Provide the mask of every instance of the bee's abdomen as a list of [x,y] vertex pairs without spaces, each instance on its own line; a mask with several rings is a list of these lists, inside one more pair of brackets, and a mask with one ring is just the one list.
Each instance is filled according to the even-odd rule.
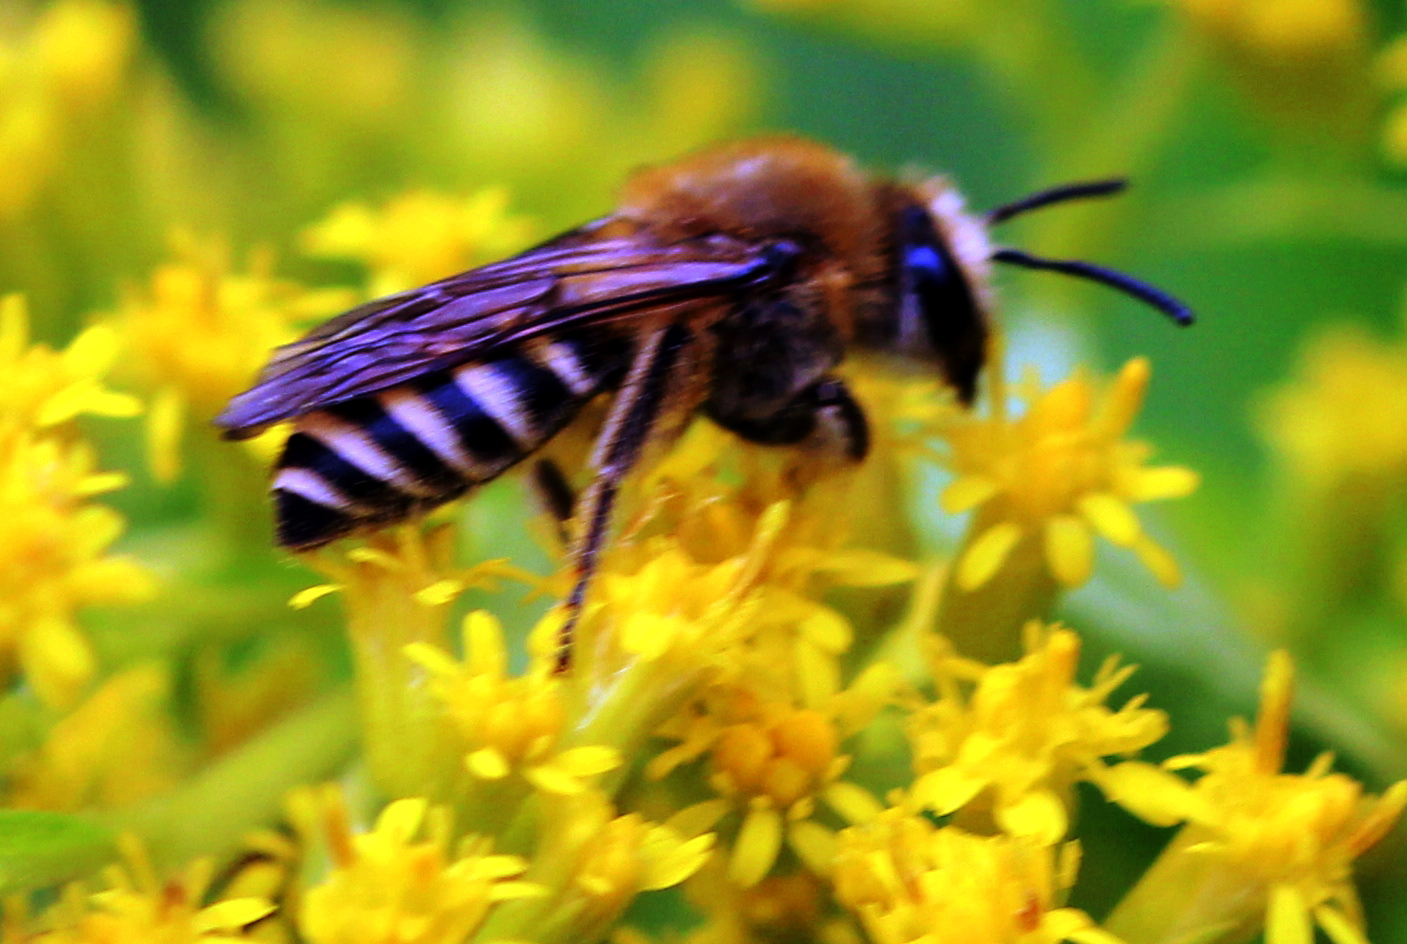
[[618,383],[628,359],[628,345],[599,333],[538,340],[501,356],[426,375],[413,382],[307,414],[298,420],[280,459],[273,485],[279,543],[298,550],[312,549],[363,527],[391,523],[451,500],[475,485],[489,481],[533,452],[571,420],[591,396]]

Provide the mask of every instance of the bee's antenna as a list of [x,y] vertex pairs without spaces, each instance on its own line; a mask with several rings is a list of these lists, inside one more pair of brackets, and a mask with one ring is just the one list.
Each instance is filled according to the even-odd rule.
[[1128,185],[1128,179],[1116,178],[1105,180],[1070,183],[1037,192],[989,211],[985,218],[988,225],[997,225],[1026,212],[1066,201],[1114,195],[1124,190]]
[[1107,285],[1162,311],[1178,324],[1184,326],[1192,324],[1195,316],[1189,307],[1164,291],[1127,274],[1091,263],[1071,260],[1055,260],[1038,257],[1014,248],[999,248],[992,253],[991,260],[1031,269],[1055,271]]

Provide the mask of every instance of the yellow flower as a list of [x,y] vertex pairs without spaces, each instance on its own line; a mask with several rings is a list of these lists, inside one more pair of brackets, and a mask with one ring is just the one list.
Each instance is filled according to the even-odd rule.
[[[413,643],[449,649],[449,608],[468,587],[492,587],[498,577],[532,578],[499,560],[466,567],[454,564],[456,532],[450,523],[407,524],[370,535],[364,545],[305,556],[308,563],[336,581],[302,591],[289,602],[299,609],[330,593],[341,592],[345,602],[362,721],[363,749],[372,778],[387,796],[426,795],[442,801],[449,798],[463,774],[463,757],[439,696],[430,689],[431,669],[406,655],[406,647]],[[445,661],[432,659],[437,669]]]
[[1320,756],[1303,775],[1283,773],[1292,694],[1293,668],[1287,653],[1272,653],[1262,687],[1260,710],[1254,726],[1235,720],[1230,744],[1199,755],[1172,758],[1166,766],[1204,772],[1182,803],[1190,820],[1109,920],[1109,927],[1131,940],[1188,940],[1213,935],[1230,939],[1264,926],[1269,944],[1294,944],[1312,939],[1316,923],[1336,944],[1361,944],[1365,939],[1352,873],[1352,862],[1391,830],[1407,804],[1407,781],[1397,782],[1381,797],[1365,796],[1360,784],[1343,774],[1330,772],[1331,755]]
[[1066,836],[1071,786],[1081,779],[1100,784],[1110,775],[1103,758],[1134,753],[1160,739],[1168,729],[1165,713],[1143,707],[1142,695],[1115,711],[1104,703],[1133,671],[1111,658],[1102,665],[1089,689],[1073,683],[1081,643],[1075,633],[1059,627],[1043,630],[1033,624],[1027,628],[1026,655],[1018,662],[988,667],[955,656],[941,640],[931,663],[938,699],[915,707],[907,724],[917,777],[911,794],[915,803],[942,816],[962,811],[963,822],[983,823],[988,814],[1005,833],[1051,846]]
[[558,744],[568,719],[562,701],[561,684],[548,665],[539,661],[524,676],[510,677],[507,673],[507,655],[500,623],[485,611],[475,611],[465,618],[463,628],[465,663],[454,662],[442,649],[421,643],[407,646],[407,655],[431,672],[430,686],[459,732],[466,750],[465,767],[479,781],[501,781],[513,775],[523,777],[541,792],[562,796],[583,792],[594,777],[621,765],[620,752],[610,747],[583,746],[558,751]]
[[1168,0],[1208,48],[1214,52],[1240,90],[1255,102],[1259,116],[1275,118],[1314,134],[1316,144],[1333,146],[1336,133],[1357,144],[1368,131],[1376,108],[1372,93],[1368,49],[1371,18],[1362,0]]
[[1200,29],[1219,41],[1252,50],[1263,56],[1302,59],[1320,55],[1329,50],[1355,46],[1363,40],[1366,28],[1364,9],[1354,0],[1169,0]]
[[11,295],[0,298],[0,424],[8,428],[49,429],[81,415],[129,417],[139,414],[141,405],[134,397],[107,389],[102,382],[120,355],[120,337],[109,327],[93,326],[84,331],[60,352],[41,344],[30,345],[28,312],[23,296]]
[[13,16],[0,25],[0,167],[0,218],[14,217],[30,208],[62,160],[63,149],[84,111],[112,100],[134,46],[135,18],[128,5],[97,0],[61,0],[47,5],[28,23],[21,15],[22,31],[12,32]]
[[619,815],[599,791],[590,790],[544,804],[532,866],[523,878],[546,889],[544,897],[505,905],[486,925],[482,940],[531,940],[539,944],[565,944],[602,939],[631,902],[643,892],[673,887],[693,875],[707,860],[715,838],[710,834],[687,836],[670,824],[655,824],[634,813]]
[[155,476],[164,481],[179,475],[181,438],[189,414],[200,424],[210,420],[231,397],[250,383],[273,347],[293,339],[301,322],[349,306],[353,296],[341,290],[312,291],[273,276],[271,253],[254,252],[244,273],[232,272],[227,249],[215,240],[202,242],[187,233],[176,232],[171,239],[176,260],[158,267],[145,289],[128,288],[116,312],[105,320],[124,339],[131,354],[130,372],[155,395],[148,422],[149,454]]
[[1319,492],[1344,488],[1373,506],[1388,493],[1407,485],[1407,348],[1370,338],[1360,328],[1344,325],[1323,330],[1304,345],[1297,378],[1274,392],[1262,403],[1258,416],[1261,433],[1288,468],[1297,483]]
[[126,835],[121,843],[125,866],[113,866],[104,871],[108,889],[86,896],[78,885],[68,887],[60,901],[35,922],[32,940],[52,944],[190,944],[246,940],[245,929],[269,915],[275,907],[266,900],[255,897],[221,898],[205,905],[214,873],[214,863],[206,858],[195,861],[181,873],[163,882],[158,878],[136,838]]
[[517,856],[490,855],[484,842],[466,841],[457,855],[451,856],[448,820],[442,809],[433,809],[422,799],[401,799],[390,804],[380,813],[372,831],[354,835],[344,820],[328,819],[326,840],[332,857],[332,869],[326,879],[308,889],[302,900],[297,921],[300,931],[311,944],[378,944],[392,940],[401,944],[459,944],[473,934],[499,902],[544,894],[539,886],[518,880],[528,863]]
[[954,582],[959,591],[970,592],[990,582],[1017,556],[1038,555],[1050,577],[1066,586],[1077,586],[1089,579],[1093,567],[1095,535],[1134,551],[1164,584],[1176,585],[1180,572],[1170,556],[1145,533],[1131,506],[1137,503],[1182,497],[1196,488],[1197,474],[1181,466],[1146,467],[1150,446],[1123,439],[1142,404],[1151,372],[1147,360],[1139,357],[1125,364],[1101,403],[1089,378],[1080,373],[1042,392],[1027,383],[1025,413],[1011,418],[999,388],[991,415],[956,414],[944,434],[949,448],[947,462],[957,477],[941,494],[942,509],[952,514],[976,510],[968,539],[955,565]]
[[120,474],[94,471],[92,452],[84,442],[64,443],[23,432],[0,437],[0,676],[7,684],[20,669],[43,700],[56,705],[71,703],[91,677],[95,667],[90,645],[76,625],[77,612],[88,606],[138,602],[150,596],[154,587],[149,574],[132,559],[105,553],[124,528],[123,519],[111,509],[87,502],[90,497],[121,486],[125,480]]
[[991,944],[995,942],[1046,944],[1069,940],[1089,944],[1116,944],[1118,939],[1096,927],[1085,913],[1061,906],[1078,868],[1079,850],[1075,842],[1053,847],[1007,836],[976,836],[953,826],[937,828],[928,819],[891,808],[872,822],[842,831],[835,869],[836,897],[859,918],[874,944],[908,944],[939,939],[957,944]]
[[697,813],[720,815],[732,805],[745,813],[730,855],[729,878],[741,887],[755,886],[772,868],[785,843],[808,868],[820,875],[828,875],[834,853],[834,834],[814,819],[819,799],[849,823],[864,822],[878,813],[882,806],[865,788],[840,779],[851,758],[838,752],[843,732],[833,718],[812,709],[796,709],[780,704],[757,705],[750,717],[740,717],[717,732],[711,744],[709,782],[727,803],[702,805]]
[[508,192],[500,187],[486,187],[467,197],[458,198],[423,190],[403,193],[375,209],[364,203],[348,202],[333,209],[327,217],[303,231],[301,239],[305,252],[318,257],[353,260],[364,264],[370,271],[369,295],[378,296],[412,288],[509,254],[525,245],[532,229],[527,219],[508,213]]
[[113,675],[47,732],[44,741],[34,752],[18,759],[11,774],[6,804],[17,808],[65,811],[108,810],[136,803],[175,785],[185,767],[185,757],[169,714],[169,677],[156,665],[143,665]]
[[1402,35],[1390,42],[1379,55],[1376,65],[1379,85],[1396,98],[1396,105],[1389,112],[1384,125],[1382,147],[1387,159],[1398,165],[1407,164],[1407,101],[1402,100],[1407,94],[1407,35]]

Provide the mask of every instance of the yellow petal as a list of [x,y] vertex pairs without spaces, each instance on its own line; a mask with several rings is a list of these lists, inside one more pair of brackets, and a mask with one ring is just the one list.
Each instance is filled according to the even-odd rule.
[[1138,538],[1142,531],[1138,518],[1126,502],[1109,493],[1096,493],[1082,497],[1078,503],[1079,510],[1086,520],[1103,536],[1111,542],[1120,546],[1131,546]]
[[507,671],[508,658],[501,624],[495,616],[483,610],[475,610],[465,616],[462,627],[466,661],[472,673],[500,679]]
[[658,890],[680,884],[699,870],[707,860],[715,844],[715,837],[711,834],[697,836],[687,841],[682,841],[680,836],[667,827],[657,826],[648,831],[644,839],[640,853],[644,866],[638,886],[642,891]]
[[1139,469],[1132,473],[1126,491],[1126,497],[1132,502],[1144,502],[1183,497],[1196,490],[1200,482],[1200,475],[1191,469],[1179,466],[1166,466]]
[[21,664],[34,690],[46,705],[70,706],[90,680],[96,669],[96,660],[87,637],[68,621],[51,617],[38,619],[21,637],[19,648]]
[[1096,926],[1091,925],[1070,932],[1065,938],[1078,944],[1126,944],[1123,940],[1115,935]]
[[950,814],[965,805],[986,787],[990,781],[985,778],[974,776],[957,767],[945,767],[922,776],[914,784],[914,797],[920,804],[941,816]]
[[465,759],[465,764],[468,770],[480,779],[489,780],[497,780],[502,779],[510,773],[510,766],[507,760],[500,751],[492,747],[485,747],[468,754]]
[[1272,888],[1267,915],[1265,936],[1267,944],[1313,944],[1313,927],[1302,896],[1296,887],[1285,885],[1277,885]]
[[156,480],[164,484],[172,483],[180,476],[182,463],[181,448],[182,435],[185,427],[186,402],[174,387],[166,387],[159,391],[154,398],[146,418],[145,429],[149,469]]
[[1094,548],[1093,537],[1084,521],[1074,515],[1058,515],[1047,521],[1045,527],[1045,548],[1047,563],[1052,575],[1063,585],[1073,587],[1081,585],[1089,579],[1093,568]]
[[262,919],[276,910],[276,905],[262,898],[242,897],[218,902],[201,910],[192,918],[192,930],[198,934],[222,931],[236,931]]
[[403,652],[406,657],[436,675],[444,677],[454,677],[460,673],[461,665],[439,648],[423,642],[414,642],[403,646]]
[[559,796],[574,796],[583,793],[587,786],[586,782],[569,771],[550,764],[543,764],[526,770],[523,776],[541,792]]
[[621,630],[620,638],[622,647],[627,651],[647,661],[659,658],[668,648],[674,637],[674,622],[668,617],[649,612],[634,612],[627,617]]
[[1135,357],[1126,363],[1117,376],[1109,392],[1098,420],[1093,426],[1093,431],[1098,435],[1112,440],[1122,437],[1128,430],[1142,407],[1151,375],[1151,366],[1147,357]]
[[770,870],[780,850],[783,832],[783,819],[777,809],[758,804],[749,809],[735,842],[728,870],[729,876],[735,884],[746,888],[757,884]]
[[710,831],[732,808],[728,801],[720,798],[698,802],[684,808],[672,815],[664,824],[682,836],[698,836]]
[[554,760],[554,764],[576,776],[587,777],[602,774],[619,767],[623,761],[620,751],[614,748],[596,745],[589,745],[570,749],[562,753]]
[[1180,568],[1170,553],[1145,535],[1133,544],[1132,548],[1144,564],[1165,587],[1174,588],[1181,584],[1182,577]]
[[796,662],[795,675],[802,694],[802,702],[807,708],[824,709],[840,689],[840,669],[838,659],[832,654],[822,650],[803,637],[795,643],[794,656]]
[[876,818],[883,812],[884,806],[874,795],[861,786],[844,781],[837,781],[830,784],[823,792],[823,797],[827,805],[852,825],[862,824]]
[[1143,762],[1131,761],[1118,764],[1098,775],[1096,782],[1109,800],[1123,807],[1135,816],[1155,826],[1168,827],[1187,820],[1204,821],[1210,814],[1206,800],[1185,781],[1160,767]]
[[911,581],[917,576],[918,569],[915,564],[904,559],[872,550],[856,548],[833,552],[824,556],[815,567],[817,573],[829,575],[833,582],[841,586],[872,587],[886,586]]
[[111,325],[102,324],[89,327],[72,340],[62,354],[62,363],[73,374],[103,375],[110,369],[117,358],[121,347],[121,341],[118,332]]
[[985,502],[999,491],[999,486],[995,481],[981,476],[968,475],[957,479],[944,489],[940,497],[940,507],[949,514],[960,514],[978,506]]
[[1003,522],[988,529],[971,544],[958,562],[956,580],[958,587],[969,592],[981,587],[998,572],[1023,535],[1021,529],[1015,522]]
[[996,818],[1003,831],[1012,836],[1032,839],[1042,845],[1053,845],[1064,838],[1069,825],[1067,812],[1063,804],[1053,792],[1048,790],[1035,790],[1024,795],[1012,803],[999,806],[996,810]]
[[1370,944],[1361,929],[1352,922],[1342,911],[1329,905],[1319,905],[1313,909],[1314,918],[1318,924],[1335,944]]
[[836,833],[811,819],[807,819],[790,824],[787,831],[787,840],[790,847],[812,873],[822,876],[828,876],[834,863],[838,846]]
[[429,809],[429,802],[423,798],[407,798],[394,801],[385,807],[377,818],[375,828],[378,833],[384,833],[403,843],[409,841],[415,836]]
[[445,605],[455,600],[465,590],[465,585],[461,580],[446,578],[435,582],[413,593],[413,599],[422,605],[431,607]]
[[317,600],[343,589],[340,584],[322,584],[309,587],[297,593],[289,599],[288,605],[295,610],[305,609]]

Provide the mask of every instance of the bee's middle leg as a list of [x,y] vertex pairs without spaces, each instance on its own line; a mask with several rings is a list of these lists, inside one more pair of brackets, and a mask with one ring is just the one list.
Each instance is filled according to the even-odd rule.
[[864,412],[842,381],[832,377],[825,377],[802,391],[775,412],[760,416],[732,414],[711,404],[706,405],[706,413],[718,424],[748,441],[764,445],[801,445],[809,450],[859,463],[866,455],[870,442],[869,427]]

